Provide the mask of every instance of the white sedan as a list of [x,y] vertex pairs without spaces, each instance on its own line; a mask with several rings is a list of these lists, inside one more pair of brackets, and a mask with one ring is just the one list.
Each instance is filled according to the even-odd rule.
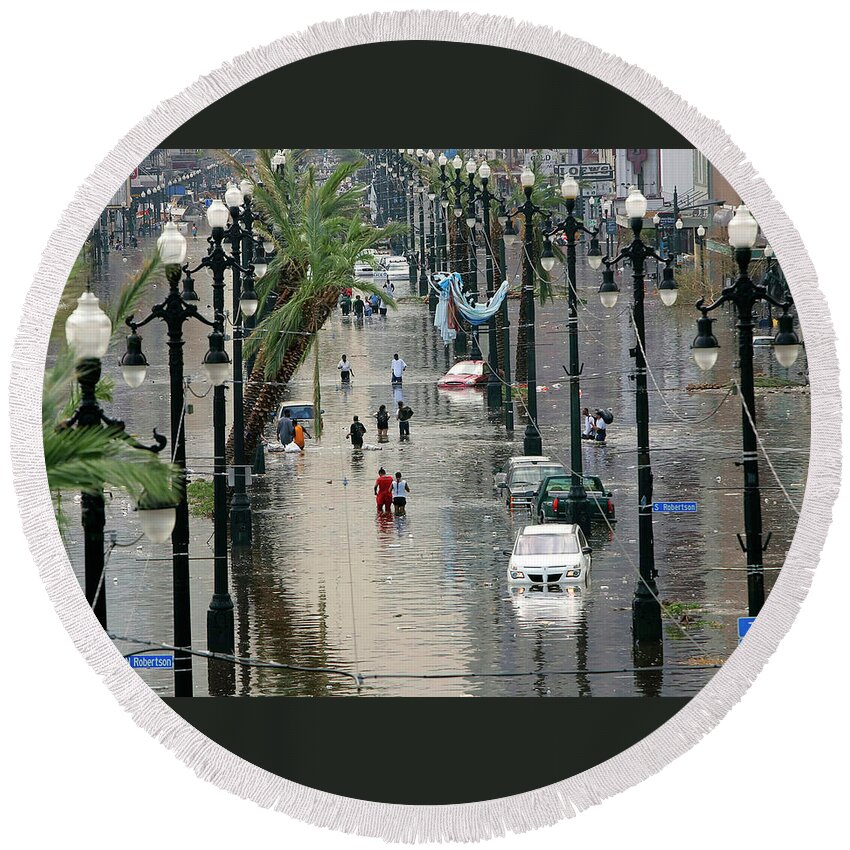
[[546,585],[553,584],[584,585],[588,583],[592,559],[592,550],[579,526],[572,524],[527,525],[517,534],[507,569],[508,585],[519,586]]

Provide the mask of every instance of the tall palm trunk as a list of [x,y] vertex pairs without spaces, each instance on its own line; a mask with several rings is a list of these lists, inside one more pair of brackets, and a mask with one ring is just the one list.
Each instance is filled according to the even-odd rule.
[[336,288],[331,288],[317,297],[311,309],[305,310],[303,320],[298,333],[294,335],[289,345],[280,370],[276,376],[264,376],[261,389],[246,422],[245,451],[246,457],[252,456],[268,423],[275,415],[282,399],[286,383],[291,380],[296,370],[308,352],[313,340],[313,336],[324,324],[331,314],[337,302],[338,292]]
[[[528,379],[527,348],[527,343],[529,319],[526,299],[521,294],[517,333],[515,374],[517,383],[526,383]],[[535,271],[538,266],[538,249],[536,244],[532,247],[531,256],[532,267]],[[520,250],[524,252],[524,230]],[[524,259],[523,259],[523,288],[525,284]],[[534,290],[531,295],[534,297]]]
[[[489,235],[494,265],[494,289],[497,290],[503,281],[507,279],[507,271],[501,267],[500,263],[498,246],[502,237],[502,228],[495,214],[491,220],[491,231]],[[503,337],[504,323],[502,311],[500,309],[496,314],[496,335],[497,361],[500,365],[504,363],[504,341]]]
[[[251,440],[249,449],[248,438],[249,428],[248,423],[254,408],[268,382],[265,376],[265,353],[264,348],[260,347],[255,356],[252,370],[246,377],[243,393],[243,402],[246,434],[245,451],[245,457],[253,456],[253,452],[260,438],[255,437]],[[278,294],[273,310],[277,310],[291,297],[295,290],[292,284],[295,273],[293,269],[288,269],[282,273],[278,287]],[[234,460],[233,453],[233,446],[234,434],[231,426],[226,445],[226,456],[228,464],[232,464]]]
[[527,363],[527,329],[528,320],[526,299],[521,296],[518,319],[516,343],[515,375],[515,381],[520,384],[526,383],[528,378]]

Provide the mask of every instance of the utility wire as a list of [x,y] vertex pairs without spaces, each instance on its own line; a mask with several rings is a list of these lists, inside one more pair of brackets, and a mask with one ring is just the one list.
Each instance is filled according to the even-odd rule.
[[646,368],[651,380],[663,403],[676,418],[683,422],[691,424],[700,424],[712,418],[720,409],[732,393],[734,385],[730,385],[728,390],[715,409],[715,410],[706,416],[698,419],[693,419],[681,416],[666,400],[650,366],[649,361],[643,343],[640,338],[632,309],[629,310],[630,319],[635,331],[636,339],[642,353]]
[[720,669],[723,663],[663,665],[640,667],[616,667],[587,670],[582,668],[518,671],[451,671],[428,673],[393,672],[389,673],[354,673],[340,668],[326,667],[315,667],[239,656],[186,647],[177,647],[171,644],[106,632],[112,640],[134,644],[150,648],[124,654],[125,659],[155,649],[163,649],[227,662],[241,666],[333,675],[352,679],[359,689],[366,680],[411,679],[433,680],[440,679],[488,679],[567,675],[616,675],[666,671],[680,673],[705,670]]
[[756,427],[754,419],[747,405],[740,388],[736,381],[732,384],[737,388],[738,394],[741,400],[742,407],[752,428],[761,451],[777,483],[795,514],[799,518],[800,514],[799,510],[791,498],[779,477],[768,454],[760,435]]

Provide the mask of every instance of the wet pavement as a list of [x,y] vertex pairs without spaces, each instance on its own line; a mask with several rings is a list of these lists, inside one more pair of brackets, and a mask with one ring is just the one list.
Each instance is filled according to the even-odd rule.
[[[743,531],[740,402],[722,391],[686,392],[687,384],[710,380],[724,385],[733,374],[735,348],[731,320],[721,316],[715,327],[722,353],[710,379],[698,371],[687,350],[695,333],[695,312],[687,303],[668,310],[652,292],[646,300],[649,365],[662,393],[649,386],[655,500],[695,500],[698,514],[655,516],[655,552],[660,598],[676,607],[695,605],[685,626],[665,619],[662,671],[635,673],[631,637],[631,602],[637,575],[637,520],[633,382],[629,378],[634,334],[625,311],[631,280],[620,281],[624,294],[613,311],[600,307],[596,275],[581,269],[580,350],[584,365],[582,403],[615,410],[607,445],[583,445],[584,468],[613,490],[618,521],[613,532],[595,523],[591,584],[581,591],[512,593],[505,582],[506,550],[528,516],[510,516],[493,489],[493,475],[511,455],[521,454],[525,418],[517,404],[516,430],[507,433],[499,416],[488,412],[483,390],[438,390],[436,380],[455,362],[450,348],[445,348],[423,303],[404,299],[396,311],[360,322],[334,314],[320,333],[320,369],[325,431],[302,455],[267,453],[267,473],[251,484],[254,547],[233,557],[230,586],[236,611],[236,653],[245,657],[388,676],[365,681],[366,695],[597,695],[694,695],[715,671],[691,666],[727,658],[737,645],[736,619],[746,614],[746,571],[735,533]],[[143,541],[126,500],[118,493],[108,506],[107,529],[116,528],[119,545],[110,553],[105,583],[111,631],[168,643],[172,637],[170,547]],[[566,362],[566,302],[562,279],[554,302],[537,307],[539,417],[544,453],[567,464],[569,457],[569,398],[562,364]],[[809,451],[809,398],[806,392],[758,391],[757,410],[760,432],[778,474],[797,506],[802,501]],[[168,434],[165,330],[156,322],[144,329],[144,348],[152,367],[144,387],[133,391],[118,383],[111,411],[143,439],[155,425]],[[236,694],[354,694],[352,681],[335,675],[239,667],[234,685]],[[366,444],[378,444],[373,415],[382,402],[392,411],[398,396],[390,385],[390,360],[396,350],[407,363],[402,393],[413,412],[410,443],[399,443],[395,421],[380,451],[354,451],[344,436],[354,413],[367,425]],[[212,592],[212,522],[192,517],[193,646],[205,648],[206,609]],[[766,588],[771,587],[796,527],[796,516],[762,462],[764,529],[774,534],[766,556]],[[194,407],[186,419],[188,464],[198,478],[212,473],[211,396],[187,399]],[[404,517],[377,516],[372,488],[379,467],[402,472],[412,490]],[[203,396],[200,362],[207,345],[204,327],[187,329],[186,371],[199,377],[192,390]],[[127,262],[113,253],[98,294],[114,291],[142,254],[128,251]],[[288,389],[288,399],[312,400],[312,354]],[[72,515],[69,549],[76,571],[83,573],[79,525]],[[171,695],[170,674],[145,671],[142,675],[160,694]],[[342,388],[335,365],[346,352],[355,374],[350,387]],[[208,693],[206,662],[194,659],[195,694]],[[769,351],[756,351],[756,368],[780,376]],[[209,280],[198,274],[199,307],[210,305]],[[117,351],[107,355],[103,368],[120,382]],[[206,244],[200,237],[188,245],[196,261]],[[165,283],[150,291],[147,304],[164,296]],[[392,678],[447,673],[457,678]],[[397,283],[396,295],[409,292],[407,280]],[[519,301],[510,300],[514,328]],[[791,370],[791,380],[801,381],[799,364]]]

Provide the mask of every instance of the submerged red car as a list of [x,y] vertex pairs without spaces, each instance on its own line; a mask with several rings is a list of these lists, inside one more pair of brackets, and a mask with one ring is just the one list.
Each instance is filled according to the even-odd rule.
[[485,371],[485,362],[480,360],[465,360],[457,362],[438,382],[438,387],[447,388],[461,388],[479,386],[487,383],[488,377]]

